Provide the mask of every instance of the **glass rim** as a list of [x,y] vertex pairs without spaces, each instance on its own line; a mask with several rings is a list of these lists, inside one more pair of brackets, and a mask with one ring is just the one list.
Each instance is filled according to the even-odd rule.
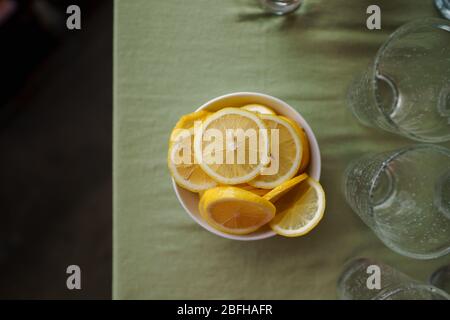
[[354,272],[361,268],[366,264],[384,265],[387,268],[391,269],[393,273],[397,278],[399,283],[389,285],[383,288],[372,297],[367,300],[384,300],[408,289],[424,289],[444,298],[450,301],[450,295],[443,290],[434,286],[431,284],[423,283],[411,277],[400,270],[396,269],[390,265],[365,257],[360,256],[346,261],[337,282],[337,289],[340,300],[341,299],[347,300],[352,298],[351,296],[345,295],[345,291],[344,287],[346,282],[352,276]]
[[363,262],[376,262],[369,258],[361,257],[356,257],[358,258],[351,259],[345,262],[340,275],[339,276],[337,282],[337,291],[340,299],[347,300],[351,298],[345,295],[345,291],[343,287],[346,282],[353,272],[360,268],[361,268]]
[[395,123],[381,106],[376,96],[376,77],[380,62],[386,50],[393,42],[410,33],[424,26],[428,26],[434,29],[442,29],[444,25],[450,33],[450,22],[442,18],[428,17],[426,18],[419,18],[404,24],[396,29],[393,33],[391,33],[378,50],[370,67],[370,84],[372,88],[372,98],[375,103],[375,105],[385,121],[396,130],[404,135],[413,139],[423,141],[423,139],[415,134],[400,127]]
[[447,300],[450,300],[450,295],[441,289],[438,288],[429,284],[424,284],[419,282],[413,279],[410,283],[402,284],[385,288],[370,300],[385,300],[401,292],[403,292],[409,289],[423,289],[430,292],[434,295],[439,296]]

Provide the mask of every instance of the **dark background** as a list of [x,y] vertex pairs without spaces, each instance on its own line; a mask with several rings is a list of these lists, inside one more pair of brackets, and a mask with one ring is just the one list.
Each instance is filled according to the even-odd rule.
[[[40,298],[86,298],[90,299],[111,298],[112,234],[112,65],[112,0],[81,1],[49,0],[0,0],[0,252],[0,298]],[[81,9],[81,30],[67,30],[66,25],[66,7],[71,4],[78,4]],[[72,263],[81,267],[81,290],[68,290],[66,286],[66,267]],[[1,18],[2,8],[13,3],[15,10]]]

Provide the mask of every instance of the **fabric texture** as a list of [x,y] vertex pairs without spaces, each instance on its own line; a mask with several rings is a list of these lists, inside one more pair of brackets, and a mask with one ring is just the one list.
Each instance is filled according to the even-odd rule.
[[[254,0],[172,0],[168,1],[118,0],[115,5],[114,92],[114,243],[113,290],[115,299],[336,299],[336,282],[345,262],[351,258],[365,256],[385,262],[422,281],[437,267],[450,262],[449,257],[428,261],[415,260],[398,255],[385,247],[345,202],[341,187],[343,171],[350,160],[370,152],[379,152],[398,148],[415,142],[376,129],[366,128],[359,124],[347,108],[346,91],[351,80],[369,64],[379,47],[396,28],[412,19],[438,15],[431,0],[307,0],[296,13],[281,18],[263,13]],[[317,136],[322,156],[322,183],[326,192],[327,206],[324,219],[308,236],[292,239],[277,237],[254,242],[242,242],[223,239],[208,232],[195,223],[181,207],[173,191],[166,163],[169,133],[179,117],[194,110],[212,97],[238,91],[250,91],[266,93],[282,99],[298,110],[309,123]],[[382,12],[382,30],[369,31],[366,27],[366,8],[372,4],[379,4]]]

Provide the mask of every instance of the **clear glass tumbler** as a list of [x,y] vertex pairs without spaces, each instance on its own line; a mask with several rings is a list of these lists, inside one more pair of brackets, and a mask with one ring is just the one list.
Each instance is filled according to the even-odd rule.
[[355,79],[349,88],[348,97],[348,104],[354,115],[365,125],[376,127],[419,141],[428,142],[440,142],[450,140],[450,24],[447,20],[432,18],[416,20],[401,27],[391,35],[379,50],[375,58],[363,75]]
[[259,0],[263,8],[268,12],[278,15],[284,15],[292,12],[298,9],[302,3],[304,1],[302,0]]
[[[443,291],[433,286],[422,283],[417,281],[389,266],[369,259],[361,258],[348,263],[338,281],[337,289],[339,298],[343,300],[450,300],[450,296]],[[379,270],[380,284],[379,288],[367,284],[372,281],[369,279],[374,273],[373,265]]]
[[447,265],[440,268],[433,273],[430,278],[430,284],[445,291],[446,293],[450,294],[450,265]]
[[360,159],[354,160],[347,168],[344,174],[344,189],[346,200],[352,208],[380,239],[383,243],[393,250],[403,255],[419,259],[431,259],[450,253],[450,150],[441,146],[435,145],[422,144],[376,155],[368,155]]
[[450,20],[450,0],[435,0],[435,4],[438,10],[441,12],[442,16]]

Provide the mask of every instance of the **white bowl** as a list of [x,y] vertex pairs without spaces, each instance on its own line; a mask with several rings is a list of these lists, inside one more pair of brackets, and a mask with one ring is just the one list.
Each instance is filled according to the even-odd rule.
[[[293,108],[283,101],[271,96],[259,93],[247,92],[237,92],[218,97],[209,101],[195,111],[201,110],[216,111],[225,107],[239,107],[252,103],[265,105],[273,109],[276,113],[287,117],[297,122],[305,131],[308,137],[310,145],[311,158],[309,166],[307,171],[308,175],[317,180],[320,178],[321,164],[320,150],[315,136],[311,128],[302,116]],[[271,237],[277,234],[266,226],[250,234],[244,235],[234,235],[225,233],[215,229],[202,219],[198,210],[199,197],[197,193],[191,192],[178,186],[172,178],[173,186],[178,199],[182,206],[194,221],[210,232],[225,238],[235,240],[259,240]]]

